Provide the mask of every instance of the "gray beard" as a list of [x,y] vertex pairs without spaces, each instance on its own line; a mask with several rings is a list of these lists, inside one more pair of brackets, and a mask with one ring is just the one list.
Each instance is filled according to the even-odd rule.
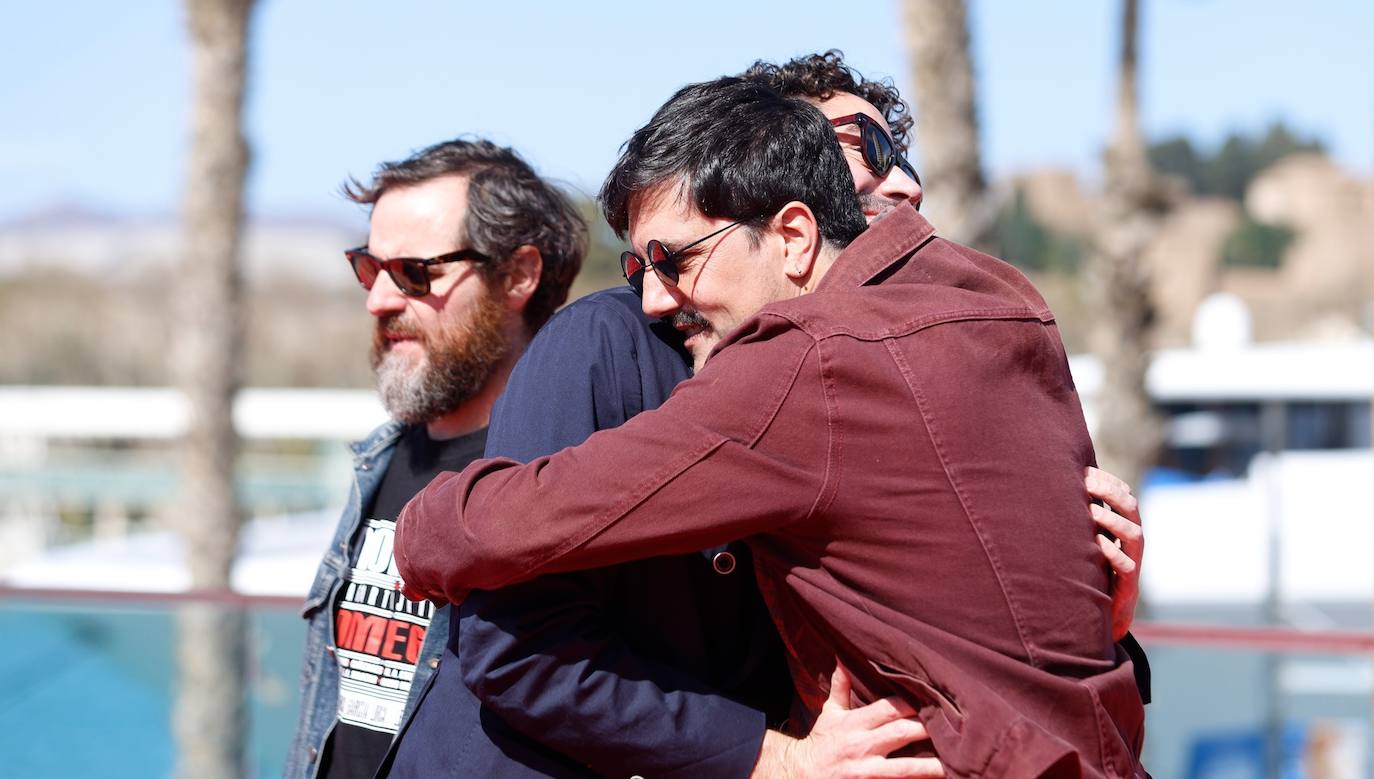
[[447,414],[471,398],[478,388],[448,386],[426,358],[422,364],[413,368],[404,355],[389,352],[381,358],[375,370],[376,382],[381,402],[390,416],[406,424],[420,424]]
[[[372,360],[380,400],[389,414],[402,423],[413,425],[430,422],[452,412],[477,395],[510,350],[503,329],[503,309],[490,297],[482,297],[473,305],[468,318],[434,337],[423,337],[424,353],[419,365],[412,365],[406,355],[381,349],[380,336],[374,342]],[[414,328],[398,322],[394,327],[414,333]],[[387,324],[379,322],[379,329]]]

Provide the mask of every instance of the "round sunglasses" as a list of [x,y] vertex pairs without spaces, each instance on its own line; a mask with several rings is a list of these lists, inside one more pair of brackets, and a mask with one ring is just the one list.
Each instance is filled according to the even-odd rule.
[[488,256],[472,249],[463,249],[426,259],[414,258],[395,258],[383,260],[373,256],[365,245],[344,252],[361,286],[366,290],[371,290],[380,272],[384,269],[397,288],[406,295],[413,297],[422,297],[431,293],[429,266],[461,261],[484,262],[491,262]]
[[678,259],[683,252],[707,240],[749,220],[741,219],[730,223],[674,251],[669,250],[660,240],[650,240],[646,245],[647,258],[643,258],[631,250],[623,251],[620,257],[622,274],[637,295],[642,297],[645,270],[650,268],[664,285],[676,287],[679,277]]
[[832,126],[837,127],[854,124],[859,127],[861,140],[859,148],[866,165],[880,178],[888,175],[894,166],[898,168],[920,187],[921,181],[915,170],[901,153],[897,149],[892,139],[874,119],[863,113],[857,113],[828,120]]

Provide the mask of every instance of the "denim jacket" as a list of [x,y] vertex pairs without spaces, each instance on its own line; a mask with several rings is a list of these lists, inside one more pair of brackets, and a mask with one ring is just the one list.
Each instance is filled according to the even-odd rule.
[[[348,569],[350,558],[350,543],[361,525],[363,507],[370,502],[380,485],[404,426],[390,420],[370,433],[365,440],[350,445],[354,455],[354,481],[334,537],[326,551],[302,610],[302,615],[308,622],[302,673],[299,719],[284,771],[285,779],[308,779],[315,776],[325,744],[337,720],[339,672],[334,653],[335,641],[332,603]],[[448,631],[448,611],[447,607],[435,611],[424,642],[402,718],[402,728],[413,713],[418,695],[425,687],[438,665]]]

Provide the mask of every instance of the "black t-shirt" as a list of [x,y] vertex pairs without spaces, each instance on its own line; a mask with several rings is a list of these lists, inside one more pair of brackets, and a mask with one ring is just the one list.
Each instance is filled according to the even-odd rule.
[[338,717],[319,776],[331,779],[370,779],[380,765],[397,731],[433,610],[431,602],[412,603],[403,596],[392,549],[396,519],[406,503],[442,471],[459,471],[482,455],[486,439],[485,429],[454,439],[432,440],[423,426],[413,426],[404,431],[371,505],[365,507],[359,529],[350,543],[351,565],[334,603],[336,654],[340,677]]

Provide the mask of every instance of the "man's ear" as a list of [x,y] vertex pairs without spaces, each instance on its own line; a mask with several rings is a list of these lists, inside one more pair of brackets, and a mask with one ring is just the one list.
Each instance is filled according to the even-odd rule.
[[804,287],[810,278],[822,246],[822,239],[815,216],[807,205],[799,201],[793,201],[786,204],[773,218],[771,226],[783,242],[784,256],[784,271],[788,278]]
[[521,312],[539,285],[542,273],[542,258],[538,249],[528,244],[519,247],[512,252],[506,263],[503,276],[503,288],[506,305],[509,310],[516,313]]

